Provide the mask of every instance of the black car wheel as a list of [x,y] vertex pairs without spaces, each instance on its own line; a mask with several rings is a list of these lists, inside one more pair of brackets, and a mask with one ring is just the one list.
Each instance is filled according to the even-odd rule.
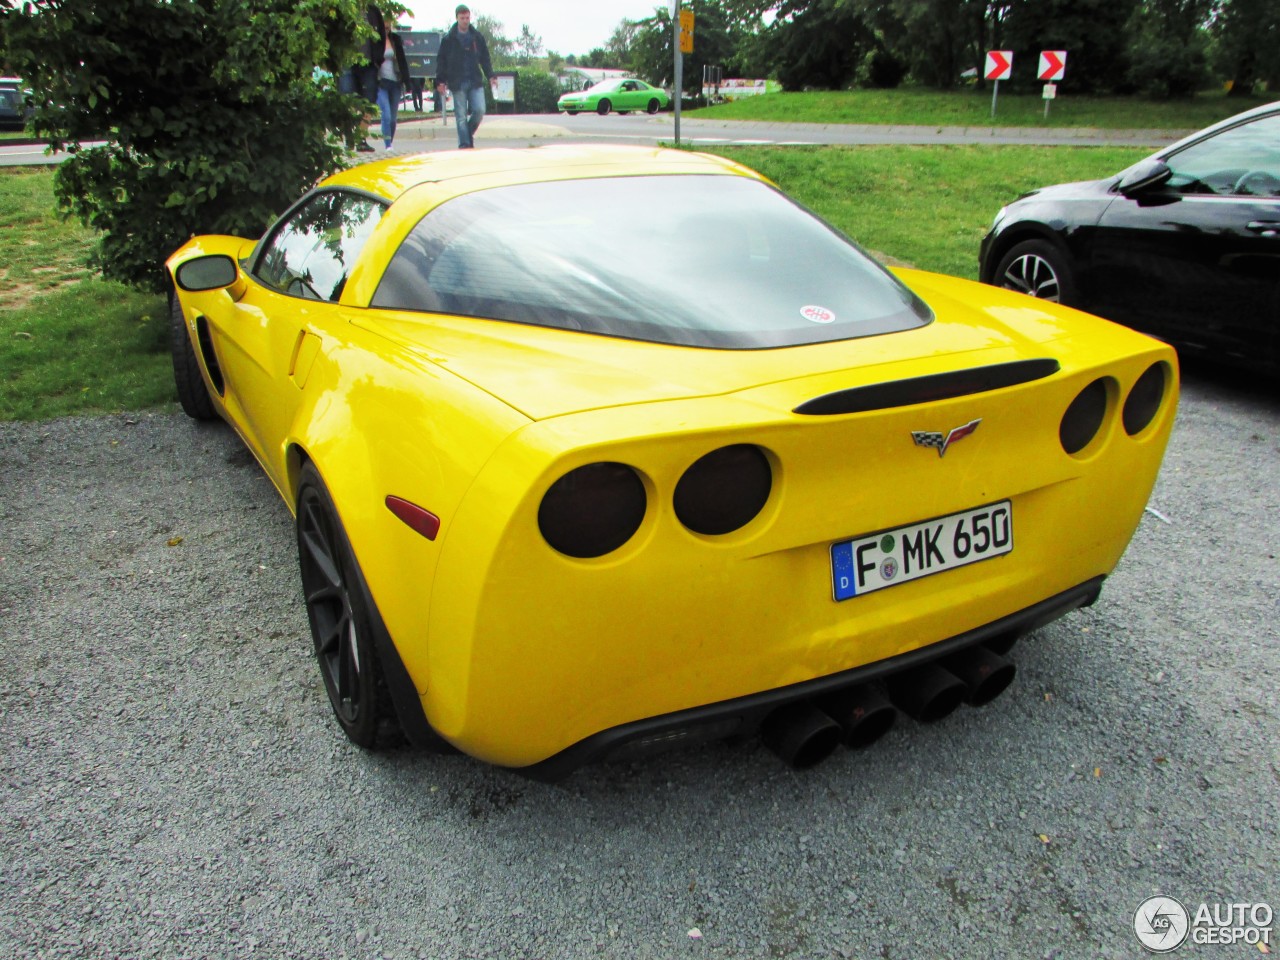
[[567,110],[566,113],[570,116],[576,116],[578,112],[577,110]]
[[171,290],[169,294],[169,335],[176,391],[181,405],[186,414],[196,420],[211,420],[217,418],[217,413],[201,373],[197,356],[193,347],[181,306],[175,292]]
[[647,112],[652,115],[657,113],[659,111],[660,107],[659,101],[655,98],[651,98],[647,105]]
[[597,109],[598,114],[602,116],[607,115],[611,109],[611,103],[608,99],[604,99],[599,102]]
[[335,715],[346,736],[358,746],[373,749],[399,740],[399,727],[375,649],[367,589],[330,496],[315,468],[307,463],[301,473],[297,505],[296,528],[305,602],[323,682]]
[[999,263],[993,281],[996,286],[1020,292],[1041,299],[1069,305],[1075,302],[1075,286],[1064,256],[1047,241],[1035,240],[1018,243],[1007,252]]

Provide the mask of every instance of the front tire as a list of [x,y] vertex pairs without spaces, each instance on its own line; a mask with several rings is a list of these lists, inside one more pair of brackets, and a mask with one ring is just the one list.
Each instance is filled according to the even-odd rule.
[[181,405],[186,414],[196,420],[212,420],[217,418],[217,413],[200,370],[199,362],[193,347],[182,308],[175,291],[171,289],[169,293],[169,335],[176,391]]
[[567,115],[572,116],[576,116],[578,112],[577,110],[568,110],[566,111],[565,111]]
[[297,504],[296,529],[305,602],[322,679],[337,721],[350,742],[371,750],[400,741],[399,725],[376,650],[367,589],[332,500],[316,468],[308,462],[301,471]]
[[598,115],[605,116],[611,111],[612,106],[610,101],[606,99],[599,101],[597,109]]
[[1051,243],[1041,240],[1022,241],[1007,251],[1000,261],[993,278],[994,285],[1041,299],[1072,306],[1078,301],[1075,282],[1065,256]]

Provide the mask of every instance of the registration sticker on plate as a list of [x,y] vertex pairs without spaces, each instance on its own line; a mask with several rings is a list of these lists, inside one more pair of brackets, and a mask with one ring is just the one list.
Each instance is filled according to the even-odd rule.
[[1011,501],[1007,501],[834,544],[831,549],[834,598],[839,601],[1008,553],[1013,549]]

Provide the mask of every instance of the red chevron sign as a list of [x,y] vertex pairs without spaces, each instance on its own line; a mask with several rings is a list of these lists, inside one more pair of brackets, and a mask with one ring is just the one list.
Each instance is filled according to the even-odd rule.
[[1013,51],[987,51],[984,75],[985,79],[995,81],[1008,79],[1011,75]]
[[1054,82],[1062,79],[1065,73],[1065,66],[1067,58],[1067,51],[1060,50],[1058,51],[1041,51],[1039,63],[1038,79],[1048,82]]

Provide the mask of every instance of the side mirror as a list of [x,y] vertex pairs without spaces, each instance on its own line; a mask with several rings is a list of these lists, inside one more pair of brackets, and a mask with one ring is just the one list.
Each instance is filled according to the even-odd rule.
[[1124,196],[1131,199],[1165,183],[1172,177],[1172,171],[1162,160],[1155,159],[1142,162],[1128,171],[1118,183],[1116,189]]
[[226,288],[233,299],[238,300],[244,293],[245,283],[233,258],[224,254],[211,254],[191,259],[179,265],[175,271],[175,281],[180,288],[189,292],[202,292]]

